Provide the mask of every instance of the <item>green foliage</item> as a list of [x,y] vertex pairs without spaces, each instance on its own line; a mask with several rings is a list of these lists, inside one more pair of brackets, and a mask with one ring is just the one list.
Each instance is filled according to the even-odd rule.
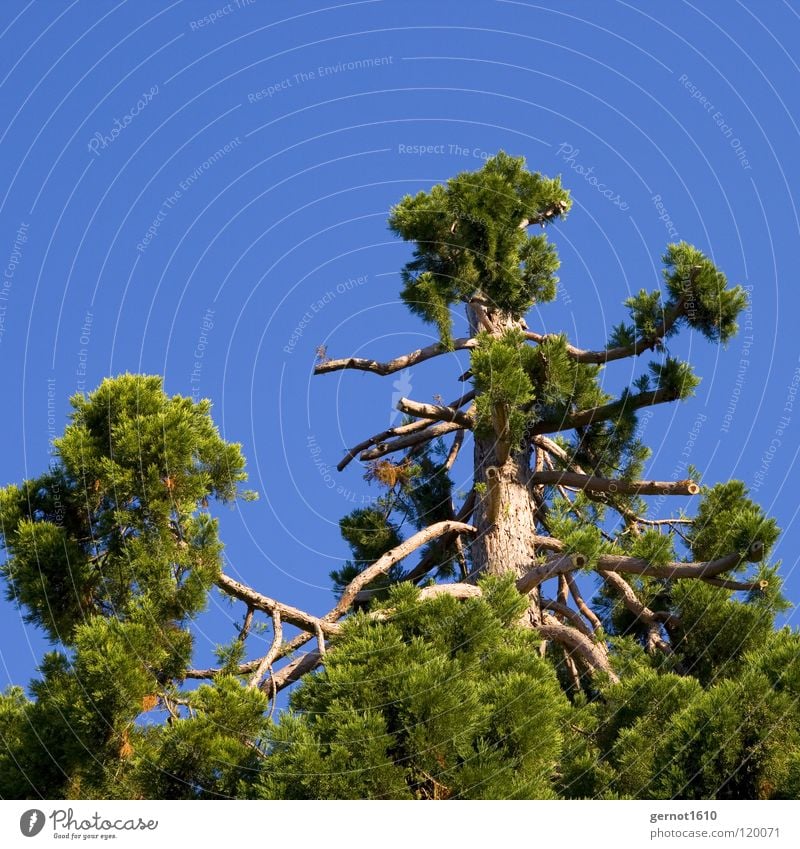
[[519,329],[510,329],[497,338],[483,332],[478,334],[478,344],[471,353],[471,370],[475,387],[478,393],[476,400],[476,433],[480,436],[502,438],[497,420],[507,421],[511,447],[518,447],[529,422],[540,420],[558,420],[573,412],[605,403],[611,397],[602,392],[597,382],[600,366],[578,363],[568,355],[566,338],[560,335],[548,337],[535,347],[530,346]]
[[[387,511],[374,507],[358,508],[340,520],[340,529],[342,536],[349,545],[353,554],[353,559],[345,563],[341,570],[333,570],[331,574],[337,593],[341,591],[355,576],[387,551],[399,544],[401,538],[397,527],[388,519]],[[395,574],[389,576],[390,581],[399,577],[399,570],[395,570]],[[385,585],[385,580],[380,583]]]
[[574,518],[572,514],[573,509],[571,504],[566,499],[560,498],[554,502],[553,511],[549,520],[550,528],[553,536],[565,543],[565,552],[584,555],[587,562],[587,569],[595,565],[598,557],[607,550],[608,546],[603,539],[600,527],[592,523],[586,522],[579,518]]
[[644,288],[626,301],[631,321],[614,326],[609,338],[609,347],[631,345],[637,340],[648,340],[652,348],[676,334],[683,324],[696,329],[709,341],[727,343],[738,330],[736,319],[747,304],[747,296],[741,285],[729,288],[726,278],[702,252],[685,242],[669,245],[663,259],[663,274],[668,300],[664,302],[660,291],[647,292]]
[[268,700],[259,690],[246,688],[233,676],[218,677],[213,685],[204,685],[188,696],[188,705],[191,715],[174,721],[164,727],[152,727],[141,732],[130,769],[130,781],[145,798],[164,799],[201,799],[228,798],[238,795],[240,783],[252,781],[264,757],[256,742],[267,733],[269,723],[265,716]]
[[622,326],[615,337],[617,344],[628,344],[638,338],[650,338],[658,335],[657,332],[663,323],[665,310],[659,290],[649,293],[642,288],[636,295],[626,299],[625,304],[628,308],[633,324],[629,326]]
[[569,196],[557,179],[551,180],[526,171],[524,160],[500,152],[476,172],[464,172],[427,192],[406,197],[391,211],[389,227],[404,239],[415,243],[414,258],[403,270],[403,299],[412,311],[437,326],[444,344],[451,345],[450,306],[478,295],[484,296],[492,307],[519,318],[535,303],[554,299],[558,259],[555,251],[542,233],[530,237],[520,225],[524,219],[546,222],[563,215],[570,207]]
[[613,790],[616,794],[633,798],[647,796],[653,775],[658,773],[661,766],[658,761],[659,747],[664,729],[671,722],[673,715],[701,691],[696,679],[670,674],[659,674],[652,670],[642,670],[604,692],[604,702],[599,709],[600,725],[597,737],[602,756],[614,770]]
[[105,380],[93,394],[71,398],[73,411],[62,438],[55,440],[56,460],[43,476],[0,490],[0,535],[7,557],[0,568],[7,581],[7,596],[21,606],[25,619],[42,628],[51,640],[67,649],[47,654],[40,667],[40,678],[30,686],[34,701],[21,700],[17,690],[4,696],[3,715],[13,726],[10,739],[17,740],[12,759],[0,760],[0,796],[15,796],[32,790],[51,797],[114,796],[132,791],[123,783],[139,732],[134,724],[185,672],[193,649],[188,622],[206,606],[209,591],[220,571],[221,550],[216,521],[206,510],[211,497],[226,502],[253,494],[238,491],[246,476],[240,446],[223,441],[210,416],[210,402],[165,395],[160,377],[127,375]]
[[284,718],[269,737],[268,755],[256,794],[268,798],[543,798],[553,796],[552,781],[561,743],[560,725],[568,705],[548,664],[537,655],[533,634],[511,624],[525,606],[509,581],[485,583],[487,597],[460,601],[446,595],[420,603],[413,588],[399,587],[390,596],[391,619],[381,625],[360,616],[350,621],[323,671],[310,676],[292,695],[293,716]]
[[664,280],[672,302],[676,303],[682,299],[686,323],[701,332],[709,341],[727,343],[738,330],[736,319],[747,304],[747,296],[741,285],[728,289],[726,276],[701,252],[685,242],[669,245],[664,258]]
[[800,790],[800,731],[797,702],[783,693],[774,691],[765,676],[749,670],[738,679],[723,681],[699,695],[675,717],[658,745],[658,758],[663,767],[654,780],[654,795],[663,798],[708,799],[748,799],[795,798]]
[[768,679],[769,686],[779,692],[787,694],[795,703],[796,710],[800,702],[800,634],[786,627],[771,633],[768,639],[747,655],[745,659],[749,665]]
[[430,272],[424,271],[414,278],[409,271],[403,274],[404,286],[401,297],[412,313],[437,326],[441,343],[449,350],[453,349],[451,305],[457,300],[457,290],[449,283],[441,284],[437,276]]
[[521,409],[535,398],[530,374],[537,358],[537,352],[525,343],[521,331],[511,330],[498,339],[484,333],[480,333],[478,346],[472,351],[471,364],[475,387],[479,394],[476,400],[476,431],[478,435],[504,437],[499,432],[498,417],[507,423],[508,442],[511,447],[517,446],[522,438],[527,417]]
[[746,553],[753,543],[761,543],[763,547],[763,559],[767,558],[779,535],[779,530],[774,519],[767,518],[762,509],[747,497],[747,490],[743,482],[734,480],[704,489],[694,524],[688,536],[693,554],[697,560],[713,560],[733,552]]
[[[799,635],[784,631],[767,639],[762,648],[748,656],[738,676],[701,686],[695,677],[640,668],[632,671],[620,683],[606,687],[600,700],[578,707],[570,717],[572,727],[580,729],[580,736],[569,738],[563,758],[562,795],[574,798],[754,799],[796,798],[800,773],[800,715],[796,689],[779,685],[782,679],[795,682],[800,648]],[[780,665],[786,664],[788,672],[783,675]]]
[[674,540],[671,534],[663,534],[658,531],[651,529],[632,537],[629,549],[630,556],[640,558],[655,566],[665,566],[675,559]]
[[71,642],[77,625],[94,615],[134,616],[145,609],[159,620],[181,621],[200,612],[219,569],[221,546],[217,536],[217,522],[202,510],[211,496],[226,502],[236,497],[239,483],[246,479],[240,446],[223,441],[211,419],[209,402],[164,394],[160,377],[126,375],[105,381],[90,396],[74,396],[70,425],[54,443],[58,458],[51,469],[39,478],[0,490],[0,537],[8,555],[1,569],[8,582],[7,596],[25,609],[25,619],[43,628],[52,641]]
[[675,649],[685,669],[704,683],[729,675],[739,669],[744,654],[765,641],[773,626],[774,611],[764,604],[744,604],[731,598],[730,591],[698,581],[676,582],[671,592],[672,602],[680,621]]
[[690,397],[700,382],[700,378],[695,375],[690,364],[668,357],[662,362],[654,362],[649,364],[649,370],[654,379],[656,389],[664,391],[667,395],[676,399],[684,399]]

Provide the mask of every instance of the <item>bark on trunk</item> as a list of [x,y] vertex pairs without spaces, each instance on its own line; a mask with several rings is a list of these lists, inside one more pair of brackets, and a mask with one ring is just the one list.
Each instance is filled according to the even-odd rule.
[[[485,492],[478,499],[472,521],[478,530],[471,544],[473,572],[475,576],[483,574],[502,575],[512,572],[517,578],[533,566],[535,555],[533,541],[537,533],[537,508],[529,485],[531,448],[508,452],[501,437],[502,421],[496,421],[495,425],[499,435],[483,438],[475,433],[474,464],[475,482],[485,485]],[[500,312],[477,305],[467,309],[472,332],[482,329],[498,334],[509,327],[520,326],[519,322]]]
[[497,463],[495,439],[483,439],[475,437],[475,480],[486,485],[485,493],[478,501],[473,521],[478,530],[472,542],[473,569],[478,574],[503,575],[511,571],[517,578],[533,566],[535,554],[533,540],[537,533],[535,503],[527,481],[530,474],[528,451],[512,452],[503,465]]

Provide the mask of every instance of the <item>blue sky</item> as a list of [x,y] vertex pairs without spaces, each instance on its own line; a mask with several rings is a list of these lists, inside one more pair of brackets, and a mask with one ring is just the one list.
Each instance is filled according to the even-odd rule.
[[[731,280],[751,288],[752,306],[727,351],[687,333],[670,348],[691,359],[703,380],[695,398],[643,417],[653,478],[685,477],[685,462],[701,468],[705,482],[741,478],[784,530],[779,546],[790,599],[800,601],[798,498],[795,486],[800,430],[796,272],[800,225],[793,187],[800,184],[797,119],[800,114],[800,2],[713,2],[426,2],[386,0],[346,3],[197,2],[5,0],[0,11],[0,150],[0,363],[4,412],[0,485],[38,474],[49,461],[49,439],[63,429],[69,396],[125,370],[165,374],[167,391],[211,398],[224,437],[242,442],[260,502],[220,513],[230,571],[279,599],[321,613],[331,605],[329,574],[348,553],[338,534],[339,517],[376,496],[355,463],[342,475],[334,470],[344,448],[391,424],[393,395],[457,397],[465,355],[442,358],[391,378],[353,372],[311,378],[315,350],[387,358],[433,341],[433,332],[398,303],[398,272],[410,251],[386,230],[386,212],[403,194],[428,188],[503,148],[549,176],[561,173],[575,200],[571,215],[549,231],[562,257],[560,297],[529,316],[531,329],[565,332],[581,347],[602,347],[629,293],[659,285],[660,257],[668,242],[683,238],[708,253]],[[5,601],[0,612],[0,685],[27,682],[46,645]],[[209,662],[213,643],[230,638],[239,612],[215,596],[198,629],[198,661]],[[609,392],[619,392],[646,364],[627,361],[609,366],[604,377]]]

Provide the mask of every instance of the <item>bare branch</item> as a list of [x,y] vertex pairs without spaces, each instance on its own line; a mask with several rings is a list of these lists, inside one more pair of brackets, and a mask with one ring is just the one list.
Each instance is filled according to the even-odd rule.
[[397,410],[417,417],[435,421],[454,422],[467,429],[472,429],[474,425],[474,417],[453,407],[418,402],[407,398],[401,398],[397,403]]
[[584,470],[574,461],[574,456],[571,455],[555,441],[543,435],[537,435],[532,440],[534,445],[553,456],[562,462],[566,463],[574,471],[580,474],[585,474]]
[[529,218],[523,218],[518,227],[523,230],[530,226],[537,224],[543,226],[553,218],[562,215],[567,209],[567,205],[561,201],[556,201]]
[[459,583],[442,584],[426,587],[420,590],[420,600],[428,600],[443,595],[448,595],[458,599],[463,599],[481,597],[482,593],[481,588],[473,584]]
[[[183,677],[186,679],[198,680],[203,679],[213,679],[225,670],[219,667],[214,668],[200,669],[187,669]],[[260,662],[260,658],[239,665],[234,673],[243,675],[252,673],[257,667]]]
[[540,604],[543,609],[549,610],[570,621],[574,627],[575,627],[588,637],[592,637],[592,632],[586,624],[580,617],[578,613],[560,602],[550,599],[542,598]]
[[564,543],[562,541],[550,536],[534,535],[531,538],[534,546],[542,549],[559,553],[564,551],[565,547]]
[[703,579],[705,583],[733,591],[740,591],[753,592],[758,591],[763,592],[768,588],[769,584],[768,580],[751,581],[746,581],[742,582],[724,578],[713,577]]
[[655,577],[672,579],[683,578],[712,578],[739,565],[745,559],[754,556],[755,552],[751,550],[745,557],[738,553],[733,553],[712,561],[698,562],[673,562],[663,565],[657,565],[640,558],[606,554],[599,557],[597,563],[598,570],[644,575]]
[[648,652],[652,654],[656,648],[669,656],[674,656],[674,652],[672,647],[668,642],[663,639],[659,626],[655,623],[648,624],[648,632],[646,646]]
[[586,565],[586,559],[581,554],[560,554],[550,558],[543,564],[535,566],[522,575],[516,582],[516,586],[519,592],[526,594],[537,587],[544,581],[555,576],[574,571]]
[[258,592],[223,573],[217,579],[216,584],[225,593],[244,602],[253,608],[264,611],[272,615],[275,611],[279,612],[282,620],[312,634],[316,634],[317,629],[320,625],[326,632],[332,634],[338,632],[339,626],[335,625],[329,620],[321,619],[289,605],[283,604]]
[[457,430],[455,436],[443,468],[445,472],[449,472],[455,462],[463,444],[465,432],[464,430]]
[[[460,532],[451,532],[440,537],[431,549],[401,580],[405,582],[417,582],[427,574],[436,564],[440,558],[443,550],[453,542],[457,544],[460,540]],[[471,490],[455,518],[455,522],[466,523],[474,511],[475,499],[475,491]],[[354,602],[365,603],[374,597],[375,591],[366,589],[359,592]]]
[[441,422],[434,424],[426,423],[425,427],[413,433],[400,437],[388,442],[380,442],[373,448],[361,453],[360,459],[364,461],[374,460],[391,453],[424,443],[443,435],[463,428],[461,424],[453,422]]
[[271,691],[274,695],[290,685],[298,681],[306,674],[312,671],[322,662],[322,654],[317,650],[313,650],[300,656],[277,671],[273,673],[271,677],[263,682],[260,689]]
[[273,639],[269,650],[259,663],[248,684],[248,688],[256,688],[268,669],[271,669],[272,665],[277,657],[282,641],[282,628],[281,615],[279,610],[275,609],[272,614],[273,628]]
[[649,519],[642,517],[636,516],[635,521],[639,523],[654,526],[684,524],[694,524],[694,520],[689,518],[676,518],[654,519]]
[[[303,631],[290,641],[285,642],[280,645],[274,662],[292,654],[316,635],[310,632]],[[184,677],[188,679],[212,679],[225,671],[222,667],[203,669],[188,669]],[[253,673],[262,660],[257,658],[237,665],[234,675],[249,675]]]
[[543,637],[554,640],[569,649],[578,657],[594,672],[605,672],[613,683],[620,681],[611,667],[603,645],[595,643],[587,636],[576,628],[565,625],[549,614],[544,614],[541,623],[533,626]]
[[[598,557],[596,566],[597,570],[645,575],[655,577],[672,579],[685,578],[715,578],[720,574],[735,567],[745,559],[752,561],[760,560],[763,553],[763,546],[759,543],[754,543],[746,554],[733,553],[712,561],[687,562],[673,562],[663,565],[657,565],[641,558],[609,554],[605,554]],[[535,546],[548,549],[557,553],[541,564],[536,564],[517,580],[516,585],[519,591],[526,593],[538,586],[543,581],[562,574],[568,574],[586,566],[586,558],[579,554],[564,554],[564,543],[552,537],[536,536],[532,539]]]
[[567,605],[569,593],[566,579],[564,575],[558,575],[558,586],[557,601],[563,605]]
[[699,487],[693,480],[669,481],[629,481],[592,476],[565,471],[540,471],[532,474],[529,480],[530,485],[562,485],[592,492],[632,495],[696,495],[699,491]]
[[474,298],[469,301],[469,306],[473,311],[478,321],[482,328],[492,335],[496,334],[495,328],[491,321],[489,320],[486,308],[477,298]]
[[[460,534],[453,533],[442,536],[435,547],[430,550],[411,571],[403,577],[404,581],[416,581],[425,576],[440,558],[442,550],[452,542],[460,540]],[[467,497],[458,513],[455,517],[455,521],[466,523],[474,511],[476,496],[473,488]]]
[[356,576],[344,589],[336,606],[322,618],[326,627],[330,627],[330,623],[341,617],[350,607],[361,590],[378,577],[387,573],[392,566],[426,543],[450,532],[467,533],[474,533],[478,530],[472,526],[450,520],[436,523],[425,528],[386,553],[374,563]]
[[[349,450],[337,466],[338,471],[342,471],[359,453],[372,446],[393,437],[419,432],[430,426],[429,421],[419,421],[392,428],[370,437]],[[457,409],[475,398],[475,390],[471,390],[452,402],[447,406]]]
[[626,411],[663,403],[668,403],[679,399],[678,394],[662,389],[634,394],[610,403],[564,416],[561,420],[542,421],[535,424],[530,431],[531,435],[537,435],[567,430],[606,420],[619,415]]
[[655,622],[655,615],[648,607],[641,602],[633,589],[626,580],[616,573],[603,570],[598,570],[598,574],[614,589],[618,592],[628,610],[634,614],[637,618],[642,620],[645,624],[650,625]]
[[452,348],[447,347],[441,343],[436,343],[385,362],[355,357],[324,361],[315,365],[313,374],[317,375],[347,369],[352,369],[370,372],[383,376],[387,375],[443,354],[458,350],[472,349],[478,345],[477,338],[459,338],[453,340]]
[[564,577],[572,597],[581,613],[591,624],[594,630],[599,630],[602,626],[600,620],[586,603],[581,594],[573,574],[568,572]]
[[573,688],[577,692],[581,692],[580,674],[577,665],[569,652],[562,647],[563,658],[571,679]]
[[321,627],[318,627],[316,634],[318,649],[320,656],[323,657],[326,653],[326,647],[324,635]]

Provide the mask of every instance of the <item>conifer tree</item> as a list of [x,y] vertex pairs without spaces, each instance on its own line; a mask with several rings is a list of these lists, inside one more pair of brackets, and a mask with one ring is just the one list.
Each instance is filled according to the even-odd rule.
[[[241,449],[220,439],[206,403],[165,395],[160,378],[127,375],[105,381],[93,394],[73,398],[73,417],[57,447],[58,461],[42,477],[0,491],[0,519],[8,594],[59,649],[45,657],[29,698],[15,687],[0,698],[0,796],[120,796],[160,798],[775,798],[800,793],[800,636],[774,627],[775,614],[787,607],[771,552],[779,531],[737,480],[702,487],[696,474],[679,482],[642,479],[649,452],[638,437],[637,411],[689,399],[699,382],[689,364],[670,355],[665,343],[682,330],[695,330],[712,343],[727,343],[747,299],[704,254],[684,242],[666,247],[661,285],[626,300],[627,316],[598,350],[578,349],[564,336],[530,330],[526,315],[556,297],[558,254],[542,229],[568,212],[571,198],[559,181],[526,171],[524,160],[500,153],[481,168],[404,199],[390,212],[389,227],[414,248],[402,275],[402,297],[412,313],[435,327],[440,341],[387,362],[359,358],[321,359],[315,373],[354,369],[384,376],[453,351],[466,351],[461,394],[451,403],[400,398],[401,423],[346,450],[340,470],[358,458],[382,495],[340,521],[353,556],[332,574],[337,603],[321,617],[276,600],[224,573],[211,499],[248,498]],[[244,606],[242,623],[212,669],[192,668],[190,625],[214,587]],[[646,356],[634,383],[609,396],[601,387],[601,370]],[[472,486],[465,495],[455,492],[449,475],[460,453],[472,450]],[[274,717],[276,694],[296,682],[288,711]],[[463,307],[469,335],[454,337],[452,316]],[[254,655],[252,634],[270,634],[268,652]],[[650,496],[679,508],[651,515]]]

